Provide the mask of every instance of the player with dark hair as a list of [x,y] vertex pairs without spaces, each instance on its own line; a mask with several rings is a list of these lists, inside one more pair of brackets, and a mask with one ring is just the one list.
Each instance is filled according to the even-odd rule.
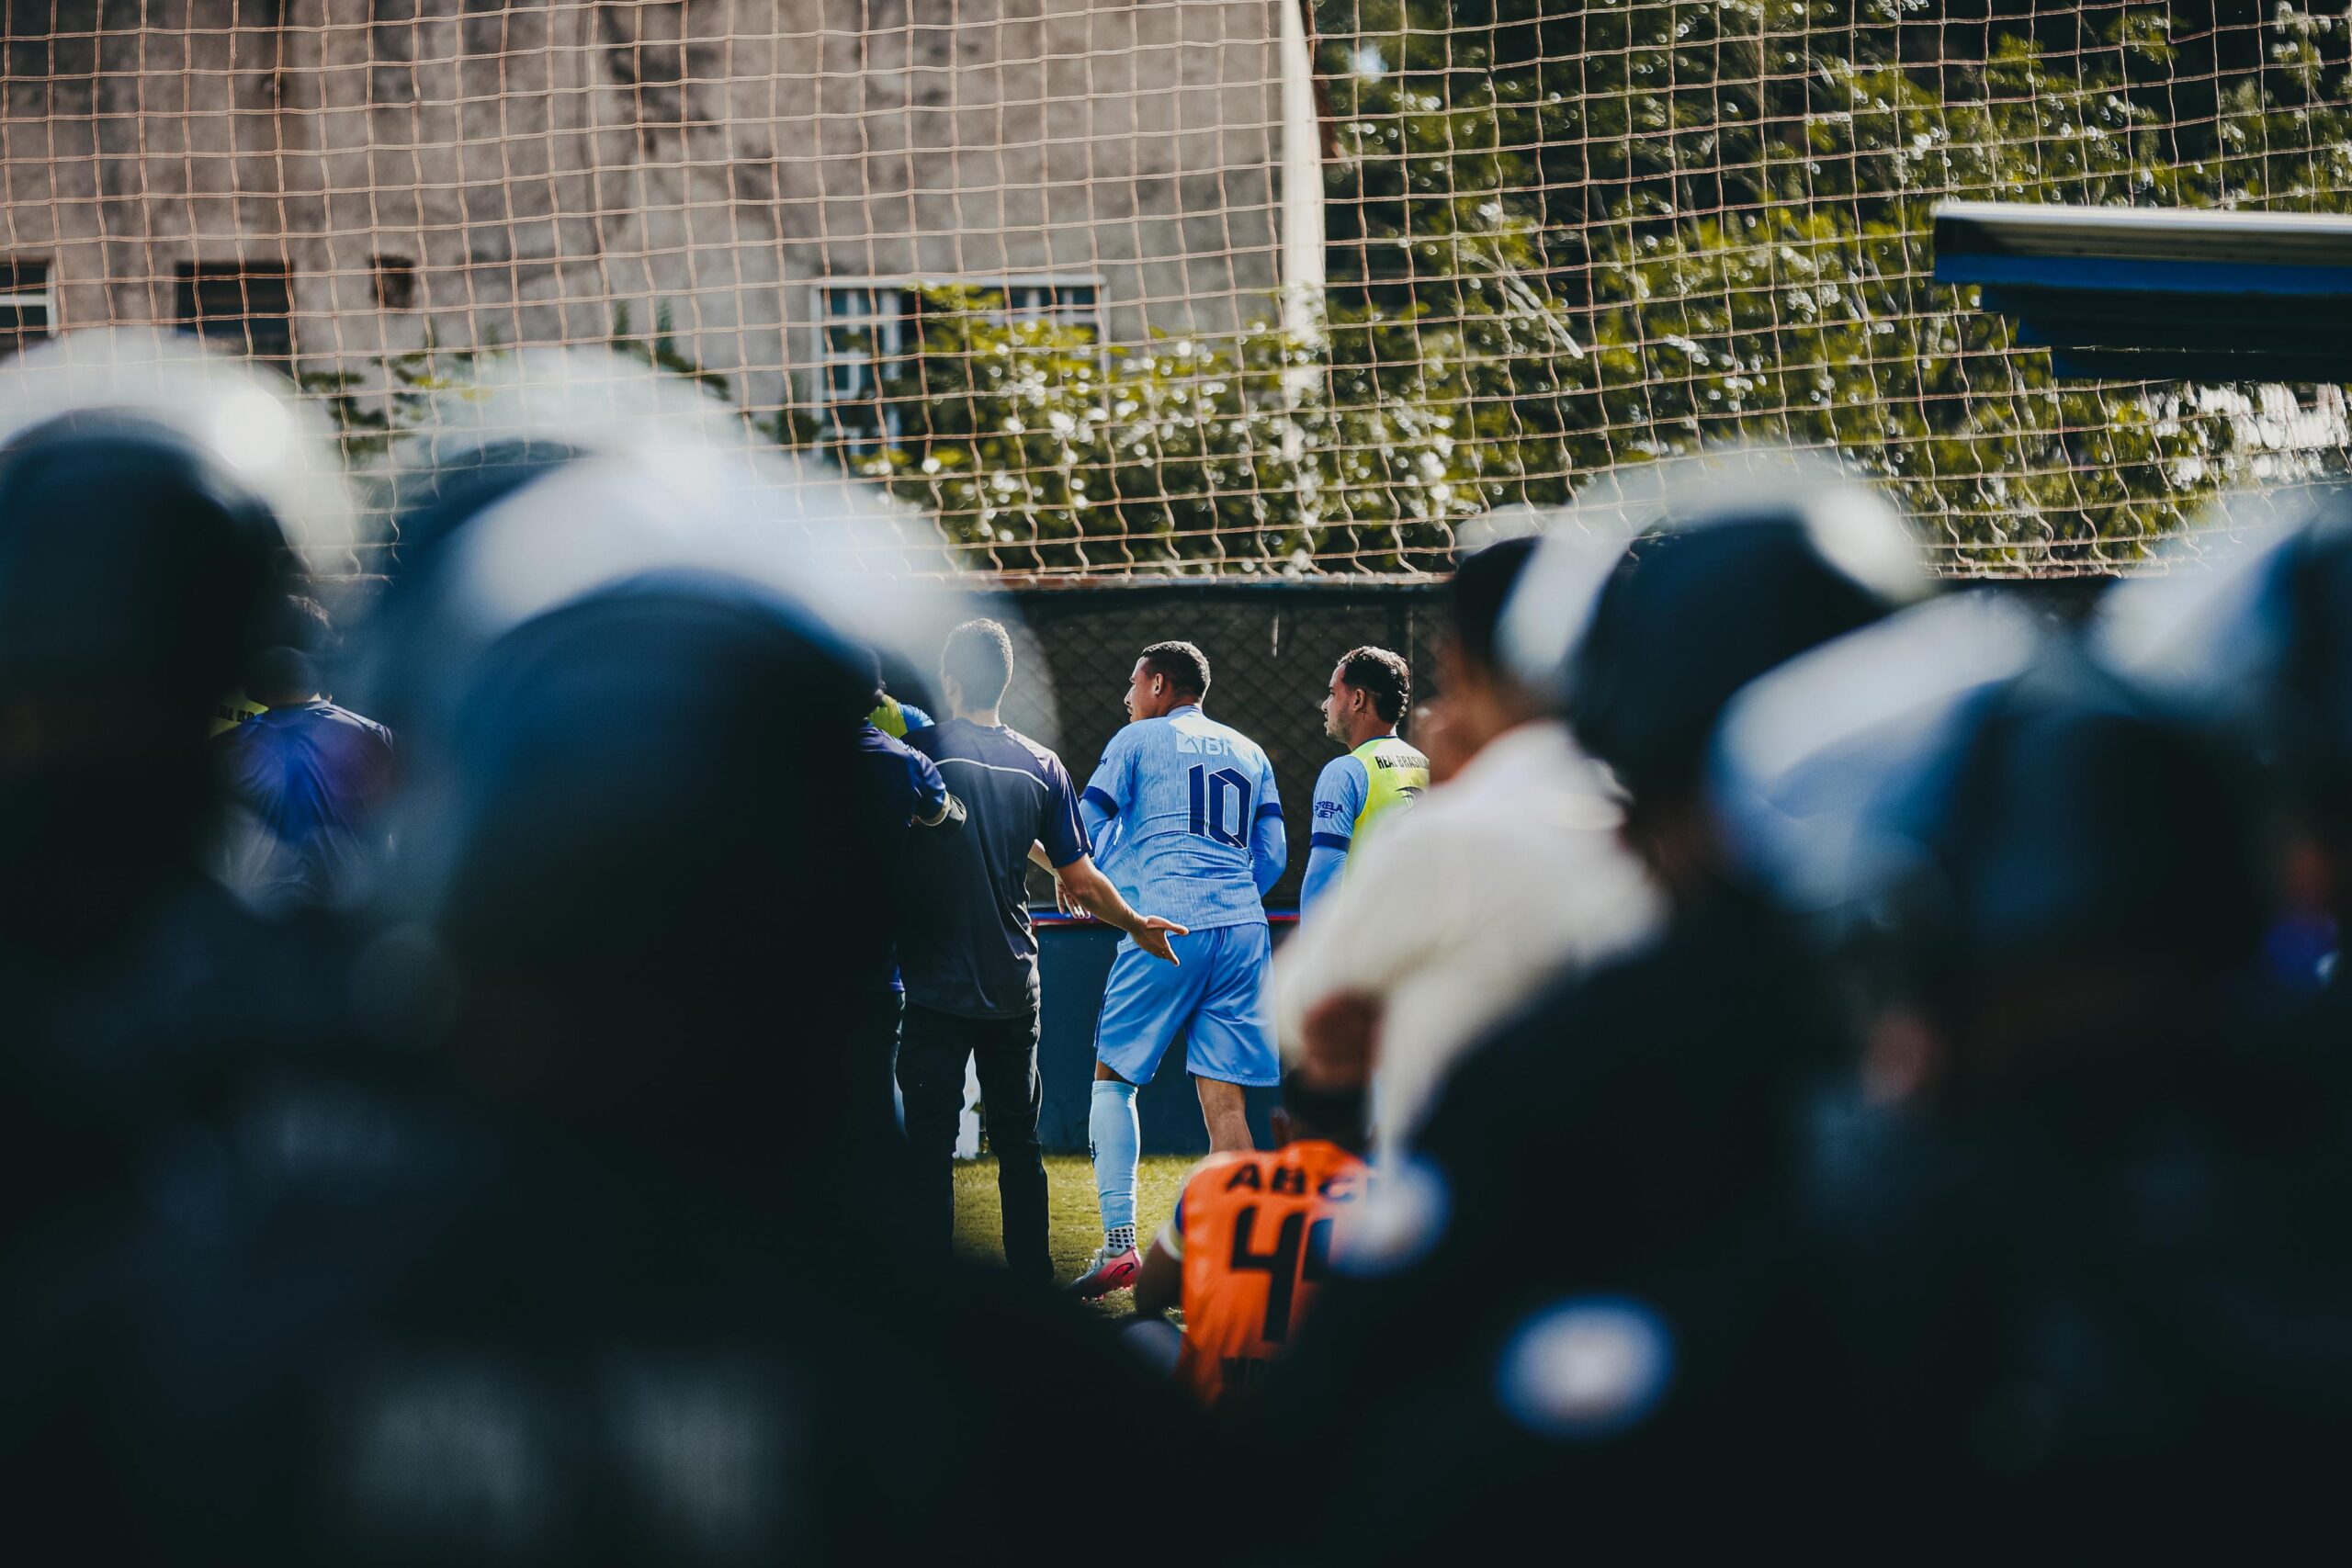
[[1291,1339],[1329,1269],[1335,1232],[1367,1192],[1365,1099],[1360,1089],[1326,1090],[1295,1070],[1283,1078],[1283,1105],[1274,1112],[1275,1150],[1214,1154],[1189,1175],[1172,1216],[1153,1244],[1136,1284],[1136,1312],[1147,1317],[1182,1307],[1184,1327],[1178,1375],[1204,1403],[1215,1406],[1249,1393]]
[[1322,769],[1315,787],[1309,855],[1301,893],[1302,915],[1339,880],[1353,847],[1363,840],[1376,820],[1417,799],[1430,784],[1430,759],[1400,738],[1396,728],[1410,704],[1411,673],[1404,658],[1377,647],[1359,647],[1343,655],[1332,671],[1322,707],[1326,737],[1350,749]]
[[1043,1092],[1036,1061],[1040,1024],[1037,947],[1028,911],[1025,871],[1034,858],[1054,872],[1068,900],[1130,936],[1145,953],[1173,962],[1168,941],[1185,928],[1136,913],[1091,863],[1074,784],[1057,754],[1003,724],[1000,711],[1013,670],[1011,637],[997,621],[977,618],[951,630],[940,660],[940,684],[950,716],[944,724],[910,731],[906,743],[951,780],[969,816],[962,833],[919,836],[909,845],[899,886],[899,957],[908,1002],[897,1066],[908,1139],[918,1165],[920,1231],[944,1258],[953,1243],[953,1155],[968,1062],[976,1066],[998,1168],[1006,1260],[1016,1274],[1046,1283],[1051,1280],[1046,1178],[1036,1130]]
[[267,909],[300,903],[344,905],[361,896],[385,840],[371,823],[391,786],[394,738],[384,726],[334,704],[323,694],[317,657],[333,630],[315,602],[289,600],[283,633],[288,639],[261,649],[248,667],[243,692],[262,711],[217,737],[209,744],[237,812],[225,852],[225,880],[250,902]]
[[1090,1137],[1105,1235],[1103,1246],[1073,1289],[1088,1299],[1130,1285],[1141,1264],[1136,1243],[1135,1192],[1140,1135],[1134,1098],[1181,1032],[1214,1150],[1250,1148],[1243,1089],[1276,1085],[1280,1073],[1265,987],[1272,948],[1262,897],[1286,866],[1287,845],[1272,765],[1260,746],[1201,710],[1212,677],[1206,654],[1189,642],[1167,641],[1147,647],[1133,667],[1124,700],[1131,722],[1112,739],[1080,801],[1088,840],[1125,901],[1164,912],[1191,929],[1170,943],[1176,965],[1159,964],[1132,940],[1123,942],[1112,966],[1097,1026]]

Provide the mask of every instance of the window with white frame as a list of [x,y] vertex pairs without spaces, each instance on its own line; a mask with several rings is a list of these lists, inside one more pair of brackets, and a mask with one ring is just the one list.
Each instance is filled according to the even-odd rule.
[[992,319],[1007,322],[1049,321],[1083,331],[1092,341],[1101,342],[1101,279],[1092,276],[1053,276],[919,280],[835,279],[820,286],[817,294],[821,341],[820,389],[827,436],[842,451],[854,456],[870,455],[901,434],[901,412],[886,394],[886,379],[910,362],[920,351],[918,326],[924,288],[951,283],[1001,297],[1001,308],[989,312]]
[[56,311],[50,265],[46,261],[0,260],[0,359],[4,359],[34,344],[55,335]]

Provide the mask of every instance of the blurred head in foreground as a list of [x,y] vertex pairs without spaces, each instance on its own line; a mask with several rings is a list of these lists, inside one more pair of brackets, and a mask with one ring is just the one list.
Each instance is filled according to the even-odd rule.
[[1508,612],[1505,640],[1522,676],[1555,695],[1583,748],[1611,770],[1628,795],[1627,840],[1679,901],[1703,886],[1717,862],[1700,797],[1706,742],[1725,704],[1748,682],[1807,649],[1881,618],[1928,588],[1906,527],[1877,493],[1830,474],[1710,470],[1674,478],[1632,512],[1632,537],[1617,545],[1563,528],[1548,538]]
[[852,637],[920,668],[959,616],[956,598],[924,575],[910,540],[933,531],[916,515],[874,490],[759,442],[734,408],[694,385],[613,352],[534,350],[483,360],[468,384],[439,398],[378,482],[389,491],[396,520],[392,580],[365,636],[362,658],[340,691],[356,705],[406,733],[487,643],[521,620],[647,570],[691,568],[779,586]]
[[1962,1097],[2092,1060],[2143,1071],[2209,1016],[2215,987],[2244,968],[2261,937],[2264,890],[2256,797],[2244,770],[2197,729],[2143,701],[2077,648],[2001,602],[1973,596],[1924,606],[1829,645],[1758,681],[1732,705],[1718,742],[1713,778],[1715,806],[1732,852],[1757,884],[1863,964],[1878,1010],[1871,1062],[1879,1089]]
[[295,546],[346,559],[350,513],[321,432],[258,373],[152,333],[100,333],[70,338],[0,368],[0,885],[41,924],[76,925],[68,909],[136,903],[135,889],[183,871],[208,821],[212,797],[201,750],[215,705],[243,680],[252,657],[272,640]]
[[1461,559],[1445,590],[1445,622],[1436,650],[1439,694],[1414,730],[1417,744],[1430,756],[1432,783],[1444,783],[1497,736],[1545,712],[1542,697],[1520,681],[1498,654],[1498,630],[1505,607],[1537,547],[1533,538],[1517,537],[1493,543]]
[[[854,784],[853,751],[841,722],[871,679],[863,659],[799,608],[748,583],[680,573],[623,584],[524,624],[482,654],[450,715],[436,772],[420,781],[406,833],[435,847],[406,869],[458,984],[455,1058],[497,1097],[586,1122],[673,1132],[687,1143],[741,1122],[748,1133],[786,1098],[826,1097],[825,1003],[856,932],[884,913],[854,835],[828,830]],[[780,1030],[808,1041],[809,1050],[778,1049]]]
[[2117,586],[2102,602],[2094,634],[2102,657],[2153,696],[2262,763],[2278,789],[2280,886],[2291,916],[2341,923],[2352,911],[2352,495],[2337,491],[2314,498],[2283,527],[2273,527],[2209,568],[2135,579]]
[[[873,852],[859,828],[856,730],[876,702],[876,646],[901,652],[955,619],[956,596],[940,587],[845,578],[825,550],[854,556],[900,520],[886,502],[827,486],[754,450],[731,412],[612,355],[523,355],[481,398],[462,401],[401,468],[400,559],[355,683],[403,732],[412,785],[395,818],[401,861],[388,883],[400,913],[433,931],[457,975],[455,1060],[502,1099],[734,1157],[753,1147],[799,1157],[758,1123],[786,1099],[829,1102],[838,979],[887,926]],[[791,525],[772,516],[775,493],[796,496]],[[779,1034],[813,1043],[778,1050]]]

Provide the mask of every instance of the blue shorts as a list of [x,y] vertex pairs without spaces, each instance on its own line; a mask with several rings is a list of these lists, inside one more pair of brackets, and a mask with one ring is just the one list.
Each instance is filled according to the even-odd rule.
[[1267,988],[1272,943],[1267,925],[1254,923],[1214,928],[1170,939],[1180,963],[1172,965],[1123,940],[1110,971],[1095,1035],[1097,1057],[1129,1083],[1149,1083],[1166,1051],[1181,1032],[1187,1039],[1187,1068],[1193,1076],[1250,1087],[1270,1087],[1280,1083],[1280,1067]]

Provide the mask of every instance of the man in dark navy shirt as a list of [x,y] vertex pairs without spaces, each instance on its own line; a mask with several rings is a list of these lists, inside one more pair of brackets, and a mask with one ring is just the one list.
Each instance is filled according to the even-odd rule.
[[300,647],[280,644],[258,653],[247,676],[245,691],[263,710],[210,742],[236,815],[226,849],[225,881],[256,908],[277,909],[298,904],[334,905],[356,901],[364,891],[383,840],[374,818],[392,783],[394,742],[389,728],[324,699],[314,660]]
[[952,838],[922,838],[906,855],[899,934],[908,1004],[898,1068],[907,1133],[921,1185],[917,1224],[944,1255],[953,1241],[952,1160],[968,1059],[976,1063],[991,1147],[998,1158],[1006,1261],[1016,1273],[1044,1284],[1051,1280],[1046,1176],[1035,1129],[1042,1098],[1037,1066],[1039,993],[1036,944],[1029,915],[1025,872],[1034,858],[1052,867],[1072,906],[1131,935],[1145,951],[1173,963],[1167,938],[1185,929],[1134,911],[1092,864],[1070,775],[1054,752],[1002,725],[999,711],[1013,667],[1010,638],[1001,623],[976,619],[952,630],[941,659],[941,688],[951,719],[908,734],[907,743],[936,761],[969,813],[965,831]]

